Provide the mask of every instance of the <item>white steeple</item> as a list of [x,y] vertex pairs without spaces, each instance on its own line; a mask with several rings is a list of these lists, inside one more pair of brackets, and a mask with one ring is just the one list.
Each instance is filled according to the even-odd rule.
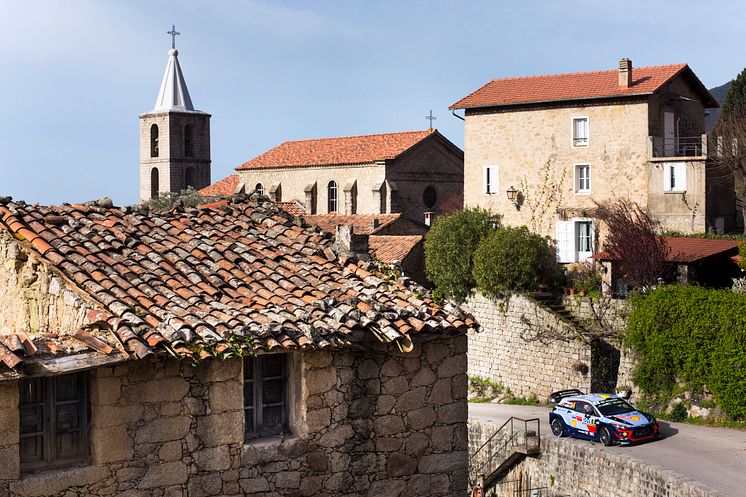
[[153,111],[195,111],[178,61],[178,52],[175,48],[169,50],[169,57],[158,96]]

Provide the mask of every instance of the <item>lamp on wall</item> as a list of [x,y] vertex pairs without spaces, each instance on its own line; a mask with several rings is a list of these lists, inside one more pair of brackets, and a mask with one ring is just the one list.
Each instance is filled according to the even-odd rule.
[[509,189],[506,192],[508,200],[512,203],[514,207],[517,207],[518,203],[518,190],[516,189],[511,185]]

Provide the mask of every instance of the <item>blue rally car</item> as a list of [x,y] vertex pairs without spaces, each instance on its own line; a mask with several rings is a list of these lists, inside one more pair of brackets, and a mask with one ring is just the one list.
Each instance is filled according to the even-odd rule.
[[627,445],[654,439],[660,437],[660,427],[658,422],[652,415],[639,411],[619,396],[606,394],[584,394],[577,389],[553,392],[548,400],[556,406],[549,414],[550,428],[556,437],[568,436],[599,441],[606,446],[616,443]]

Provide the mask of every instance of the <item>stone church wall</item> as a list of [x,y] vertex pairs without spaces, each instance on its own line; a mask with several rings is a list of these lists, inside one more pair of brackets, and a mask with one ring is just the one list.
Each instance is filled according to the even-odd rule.
[[90,371],[91,410],[89,463],[75,467],[20,474],[18,462],[18,389],[15,383],[0,385],[0,495],[26,496],[53,495],[69,497],[87,495],[158,496],[215,496],[219,495],[294,496],[464,496],[467,484],[466,336],[460,336],[416,344],[413,352],[327,351],[295,353],[290,378],[290,424],[294,435],[243,443],[242,363],[240,359],[194,364],[172,360],[162,362],[140,361]]

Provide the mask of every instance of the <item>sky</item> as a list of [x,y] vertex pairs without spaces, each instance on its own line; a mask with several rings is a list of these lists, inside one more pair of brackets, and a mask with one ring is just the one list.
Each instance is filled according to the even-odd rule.
[[743,42],[746,1],[530,0],[512,1],[444,0],[233,1],[223,0],[0,0],[0,194],[33,203],[52,204],[87,201],[110,195],[118,206],[137,202],[139,187],[139,115],[153,109],[172,40],[166,33],[175,23],[180,62],[195,108],[211,113],[212,180],[216,181],[231,173],[237,165],[287,140],[426,129],[429,109],[438,118],[433,124],[454,143],[463,147],[463,123],[451,115],[448,106],[493,78],[614,69],[621,57],[631,58],[635,67],[687,62],[709,89],[733,79],[746,65]]

